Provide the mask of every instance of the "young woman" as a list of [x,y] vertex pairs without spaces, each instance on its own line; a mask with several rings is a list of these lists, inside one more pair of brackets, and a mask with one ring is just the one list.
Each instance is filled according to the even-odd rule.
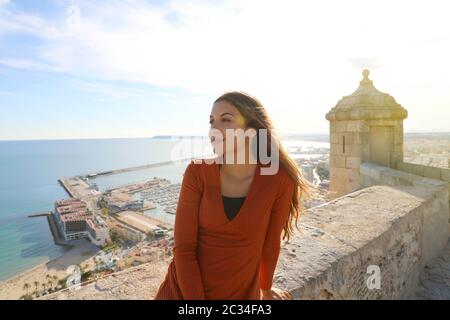
[[[270,154],[270,159],[278,162],[278,170],[273,174],[262,174],[263,168],[271,165],[260,161],[260,153],[261,143],[266,143],[264,150],[272,150],[275,134],[272,124],[264,107],[256,98],[241,92],[228,92],[219,97],[214,103],[210,117],[211,130],[210,135],[216,157],[213,162],[206,159],[194,160],[187,166],[183,179],[175,218],[173,258],[169,265],[167,274],[156,295],[155,300],[165,299],[172,300],[199,300],[203,299],[222,300],[251,300],[292,299],[290,294],[272,286],[273,277],[280,251],[281,234],[289,240],[292,234],[294,220],[297,228],[297,220],[303,209],[301,202],[301,194],[310,195],[310,184],[305,180],[296,164],[281,146],[279,140],[275,140],[277,154]],[[267,132],[267,139],[262,139],[258,134],[242,143],[234,141],[231,145],[226,139],[230,130],[245,132],[252,130],[259,132]],[[245,152],[245,162],[239,162],[231,157],[240,152]],[[222,133],[211,138],[211,131]],[[249,146],[256,142],[257,150]]]

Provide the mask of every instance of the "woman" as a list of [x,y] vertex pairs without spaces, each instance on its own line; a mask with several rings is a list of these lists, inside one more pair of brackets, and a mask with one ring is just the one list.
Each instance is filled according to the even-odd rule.
[[[302,194],[309,195],[310,185],[302,176],[296,164],[283,148],[276,148],[276,154],[270,154],[271,161],[279,161],[279,167],[276,173],[263,175],[261,169],[273,164],[262,164],[259,149],[273,150],[274,129],[265,109],[256,98],[241,92],[228,92],[219,97],[214,103],[210,117],[211,130],[210,135],[216,156],[211,162],[206,159],[194,160],[187,166],[183,179],[175,219],[173,257],[164,280],[160,286],[155,299],[183,300],[199,300],[203,299],[224,300],[253,300],[292,299],[290,294],[272,286],[273,277],[280,251],[281,232],[289,240],[293,231],[293,220],[298,230],[297,220],[303,209],[300,201]],[[237,137],[233,137],[233,144],[226,140],[228,132],[245,132],[252,131],[267,132],[268,138],[263,140],[258,134],[242,143],[236,142]],[[245,162],[235,163],[233,155],[245,153]],[[280,146],[280,141],[276,138],[275,145]],[[211,137],[213,131],[221,134]]]

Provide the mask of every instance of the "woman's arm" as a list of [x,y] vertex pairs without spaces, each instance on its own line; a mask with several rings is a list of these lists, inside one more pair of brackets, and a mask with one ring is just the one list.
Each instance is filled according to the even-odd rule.
[[204,290],[196,253],[198,230],[198,217],[200,200],[203,190],[203,185],[199,178],[199,164],[196,164],[192,161],[186,168],[183,179],[178,203],[176,213],[174,231],[174,259],[177,278],[184,300],[201,300],[205,299]]
[[273,277],[280,251],[281,233],[288,219],[295,185],[292,179],[286,174],[280,183],[280,187],[276,199],[272,208],[269,224],[264,243],[260,263],[260,288],[265,291],[270,290],[272,286]]

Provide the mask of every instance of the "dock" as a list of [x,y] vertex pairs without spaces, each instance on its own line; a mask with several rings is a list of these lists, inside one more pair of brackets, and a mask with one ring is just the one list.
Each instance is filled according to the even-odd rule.
[[53,215],[51,211],[46,211],[42,212],[37,212],[29,215],[27,216],[31,218],[40,217],[46,217],[54,240],[55,245],[68,246],[74,246],[70,242],[61,237],[59,230],[54,219]]
[[66,192],[69,196],[73,198],[74,196],[71,191],[69,187],[68,187],[64,181],[64,179],[58,179],[58,182]]
[[37,212],[29,215],[27,216],[31,218],[36,217],[45,217],[52,214],[52,212],[50,211],[43,211],[41,212]]
[[67,178],[62,178],[58,180],[59,185],[60,184],[70,197],[74,198],[85,199],[94,198],[100,195],[100,192],[96,192],[92,190],[92,186],[87,182],[86,178],[90,179],[94,179],[103,176],[117,174],[148,169],[177,163],[194,159],[191,157],[189,158],[179,159],[175,161],[168,161],[144,165],[112,170],[89,174],[83,176],[79,176]]
[[179,159],[175,161],[168,161],[138,166],[113,170],[105,171],[86,175],[86,177],[91,178],[95,178],[101,176],[124,173],[129,172],[142,170],[163,166],[194,159],[192,157],[188,157],[190,158]]

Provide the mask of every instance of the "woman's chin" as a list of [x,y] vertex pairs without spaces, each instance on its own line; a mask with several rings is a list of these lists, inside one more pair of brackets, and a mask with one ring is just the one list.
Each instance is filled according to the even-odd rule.
[[224,154],[223,150],[222,150],[218,148],[214,148],[213,146],[213,153],[217,155],[222,156]]

